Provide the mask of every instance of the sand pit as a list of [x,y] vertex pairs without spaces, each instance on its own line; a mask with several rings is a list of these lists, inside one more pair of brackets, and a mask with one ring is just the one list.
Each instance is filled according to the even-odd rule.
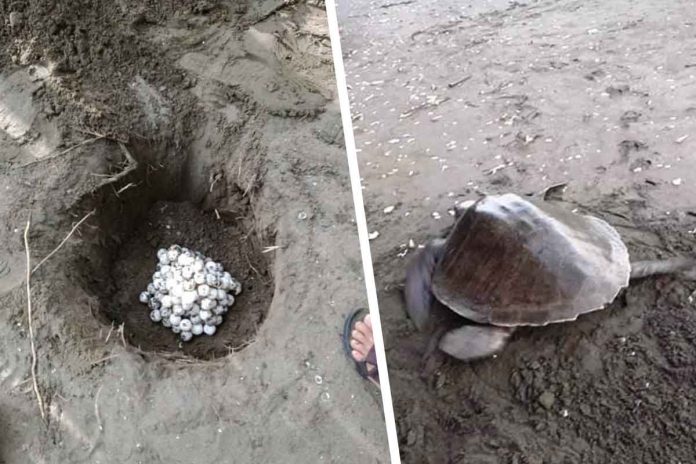
[[409,243],[422,244],[450,225],[452,204],[488,193],[532,193],[559,182],[570,182],[563,196],[572,206],[603,218],[619,229],[633,259],[673,256],[694,251],[696,223],[696,166],[693,135],[696,130],[693,12],[684,4],[657,5],[653,2],[402,2],[353,0],[339,4],[339,17],[369,228],[380,236],[371,241],[401,453],[406,463],[537,463],[686,462],[692,459],[696,433],[693,373],[696,366],[695,282],[666,277],[637,282],[607,309],[581,318],[575,323],[520,331],[497,358],[469,364],[449,360],[432,379],[419,378],[425,342],[406,316],[400,290],[406,260],[414,255]]
[[[155,6],[107,1],[65,5],[31,1],[0,6],[7,26],[1,29],[0,72],[0,277],[2,374],[0,460],[9,463],[336,462],[385,462],[388,454],[379,393],[358,377],[342,351],[339,335],[344,316],[365,302],[364,284],[323,3],[174,1]],[[182,346],[171,331],[150,322],[137,297],[152,276],[157,248],[181,243],[221,261],[245,286],[214,337],[199,337]],[[85,216],[67,242],[31,276],[38,388],[46,407],[46,422],[40,418],[30,374],[31,355],[27,322],[23,230],[31,212],[29,240],[33,265],[50,253]]]
[[[255,199],[247,195],[236,185],[227,185],[222,175],[225,166],[220,163],[214,164],[210,159],[196,160],[192,153],[185,163],[171,171],[170,165],[164,164],[155,173],[139,168],[124,183],[121,193],[115,194],[111,184],[101,187],[82,199],[79,209],[97,211],[90,224],[99,224],[96,233],[84,238],[82,245],[72,257],[82,288],[96,299],[96,307],[90,308],[107,327],[125,325],[126,342],[145,351],[166,352],[206,359],[220,358],[249,344],[263,321],[270,305],[273,293],[273,278],[269,270],[270,255],[262,253],[262,241],[273,243],[273,236],[259,238],[252,210]],[[222,325],[216,337],[196,339],[193,343],[181,345],[175,334],[149,323],[149,312],[141,309],[135,298],[146,286],[152,274],[157,249],[173,243],[182,243],[209,256],[213,255],[245,282],[245,292],[239,297],[229,324]],[[195,162],[213,165],[210,178],[196,177],[186,168]],[[157,159],[156,147],[149,147],[132,155],[141,165]],[[181,184],[187,185],[188,191],[181,191]],[[205,192],[204,198],[195,192]]]
[[[105,267],[100,269],[85,265],[81,270],[85,283],[99,300],[97,311],[107,325],[124,323],[128,342],[146,351],[165,351],[190,355],[200,358],[214,358],[227,355],[231,351],[238,350],[250,343],[264,319],[272,298],[273,282],[256,236],[239,225],[243,218],[229,220],[217,219],[214,214],[206,214],[188,202],[161,202],[155,202],[129,236],[105,259],[83,259],[85,263],[103,262]],[[176,243],[173,239],[209,253],[216,253],[216,257],[245,282],[244,291],[237,297],[227,323],[220,326],[213,338],[198,338],[182,346],[174,333],[150,322],[149,311],[134,302],[134,296],[139,294],[151,277],[153,270],[153,253],[165,243]]]

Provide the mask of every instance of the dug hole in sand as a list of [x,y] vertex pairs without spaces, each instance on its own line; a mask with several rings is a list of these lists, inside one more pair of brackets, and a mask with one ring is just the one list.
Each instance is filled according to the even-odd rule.
[[[341,349],[340,330],[345,313],[365,303],[361,262],[323,3],[287,6],[282,2],[174,2],[155,11],[136,2],[101,2],[80,8],[29,2],[0,9],[4,17],[0,82],[0,281],[1,418],[0,454],[4,462],[65,463],[386,462],[388,454],[379,394],[358,376]],[[244,287],[214,336],[199,336],[187,344],[148,317],[149,312],[137,299],[154,272],[157,249],[177,242],[221,262]],[[58,248],[30,277],[37,364],[36,379],[47,417],[42,421],[32,383],[23,232],[30,215],[29,242],[33,267]]]

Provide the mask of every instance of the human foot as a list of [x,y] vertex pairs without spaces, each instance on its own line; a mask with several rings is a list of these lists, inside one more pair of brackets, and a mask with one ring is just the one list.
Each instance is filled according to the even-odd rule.
[[347,353],[355,363],[358,371],[362,377],[367,379],[379,387],[379,380],[371,319],[369,313],[363,309],[354,312],[346,321],[344,329],[344,347]]

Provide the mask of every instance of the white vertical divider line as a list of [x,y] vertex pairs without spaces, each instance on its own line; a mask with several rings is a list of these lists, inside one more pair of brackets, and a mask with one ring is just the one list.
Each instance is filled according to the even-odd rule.
[[382,331],[379,313],[376,286],[374,277],[362,191],[350,110],[350,104],[342,53],[335,0],[326,0],[326,5],[334,65],[347,155],[362,259],[364,275],[373,330],[383,403],[383,408],[391,460],[391,464],[400,464],[400,460],[397,435]]

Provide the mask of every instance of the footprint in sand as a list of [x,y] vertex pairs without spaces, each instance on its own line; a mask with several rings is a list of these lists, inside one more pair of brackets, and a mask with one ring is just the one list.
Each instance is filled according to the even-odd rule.
[[21,254],[16,254],[12,255],[8,254],[0,254],[0,296],[7,293],[21,284],[24,280],[25,268],[25,264]]

